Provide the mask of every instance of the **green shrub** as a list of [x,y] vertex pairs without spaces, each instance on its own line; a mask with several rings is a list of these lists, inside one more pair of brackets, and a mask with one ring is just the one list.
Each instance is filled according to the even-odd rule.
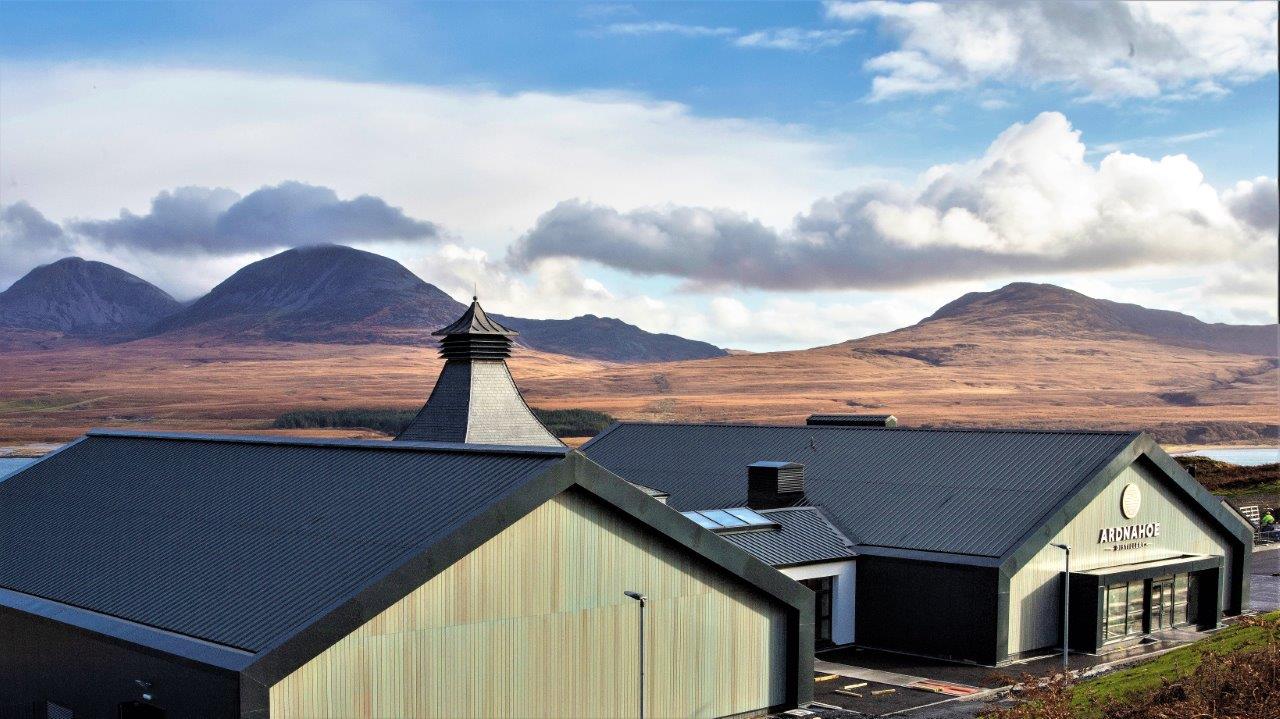
[[586,409],[563,409],[551,410],[536,408],[531,408],[535,416],[557,437],[576,437],[593,436],[615,422],[615,418],[605,413]]
[[350,408],[331,410],[297,410],[284,413],[275,420],[273,427],[280,429],[334,428],[365,428],[391,435],[397,435],[412,421],[418,410]]

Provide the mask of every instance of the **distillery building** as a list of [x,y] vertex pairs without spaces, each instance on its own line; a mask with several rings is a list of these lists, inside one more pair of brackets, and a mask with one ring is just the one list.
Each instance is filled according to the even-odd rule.
[[1210,628],[1247,606],[1251,529],[1197,483],[1146,434],[1128,432],[903,429],[887,416],[871,418],[823,415],[802,426],[620,423],[581,448],[592,459],[627,480],[665,494],[668,504],[815,591],[815,635],[819,646],[853,645],[996,666],[1061,645],[1066,548],[1070,547],[1069,641],[1075,652],[1102,653],[1174,627]]
[[398,441],[325,440],[94,431],[0,483],[0,716],[157,718],[486,717],[635,717],[643,701],[645,716],[748,717],[805,703],[812,693],[813,595],[775,569],[558,442],[527,410],[504,364],[514,333],[491,321],[475,303],[441,342],[447,363],[427,406]]

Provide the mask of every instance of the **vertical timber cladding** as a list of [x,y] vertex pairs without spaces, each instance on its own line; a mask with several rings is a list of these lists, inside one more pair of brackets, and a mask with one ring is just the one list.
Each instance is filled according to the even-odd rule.
[[579,492],[571,490],[548,501],[269,689],[272,719],[335,717],[634,717],[638,706],[638,603],[621,595],[625,589],[646,593],[646,715],[662,717],[718,717],[752,712],[784,703],[788,678],[786,610],[732,579]]
[[[1166,559],[1183,555],[1194,555],[1231,557],[1231,545],[1218,528],[1203,519],[1179,497],[1140,460],[1125,469],[1065,527],[1049,541],[1070,544],[1072,572]],[[1047,545],[1010,578],[1007,651],[1010,655],[1054,645],[1060,641],[1062,550]],[[1231,563],[1225,559],[1219,585],[1219,607],[1228,606],[1226,593],[1231,585]],[[1143,527],[1141,534],[1149,534],[1152,524],[1159,524],[1159,536],[1123,537],[1124,527]],[[1126,516],[1125,499],[1129,500],[1128,508],[1134,516]],[[1133,490],[1125,497],[1126,487],[1136,487],[1136,496]],[[1129,535],[1139,534],[1138,529],[1131,529]]]

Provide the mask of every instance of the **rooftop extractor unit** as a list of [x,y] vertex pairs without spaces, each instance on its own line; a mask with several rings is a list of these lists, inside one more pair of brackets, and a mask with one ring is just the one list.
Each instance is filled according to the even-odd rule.
[[759,461],[748,466],[748,495],[747,506],[753,509],[768,509],[795,505],[804,499],[804,466],[793,462],[771,461]]
[[890,414],[814,414],[807,417],[806,424],[812,426],[878,427],[891,428],[898,426],[898,421],[896,417]]

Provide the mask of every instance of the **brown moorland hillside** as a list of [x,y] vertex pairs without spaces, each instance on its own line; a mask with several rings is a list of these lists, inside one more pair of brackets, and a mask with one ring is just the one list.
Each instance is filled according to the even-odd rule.
[[[512,372],[532,403],[543,408],[594,408],[624,419],[800,423],[813,412],[891,412],[906,425],[1072,427],[1143,429],[1173,443],[1275,442],[1280,424],[1280,362],[1276,357],[1197,347],[1183,336],[1174,344],[1137,326],[1087,321],[1090,306],[1049,293],[1052,310],[1026,311],[1028,298],[999,302],[998,290],[969,311],[945,313],[896,331],[811,350],[735,355],[691,361],[625,365],[523,350],[512,360]],[[282,343],[232,344],[154,338],[125,344],[0,353],[0,441],[67,440],[94,425],[213,430],[248,430],[265,427],[282,411],[307,408],[414,407],[424,402],[440,365],[431,347]]]

